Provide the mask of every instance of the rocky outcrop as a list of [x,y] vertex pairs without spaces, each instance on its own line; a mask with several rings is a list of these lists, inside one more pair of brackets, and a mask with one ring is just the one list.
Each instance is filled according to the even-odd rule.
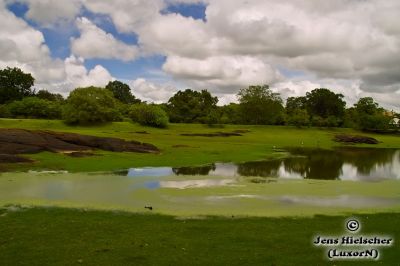
[[159,149],[151,144],[143,143],[135,141],[128,141],[117,138],[101,137],[61,132],[35,130],[15,129],[0,129],[0,153],[5,158],[9,155],[38,153],[43,151],[47,151],[61,153],[67,153],[89,151],[96,149],[118,152],[158,153]]

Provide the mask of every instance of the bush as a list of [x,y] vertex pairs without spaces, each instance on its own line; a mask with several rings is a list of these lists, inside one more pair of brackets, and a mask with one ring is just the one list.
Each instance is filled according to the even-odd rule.
[[9,104],[8,105],[8,110],[12,117],[38,118],[57,119],[61,117],[61,106],[57,103],[35,97],[28,97],[19,101],[15,101]]
[[66,102],[63,112],[63,117],[66,123],[71,124],[91,124],[109,122],[122,120],[122,115],[118,112],[115,98],[113,96],[112,92],[102,88],[92,87],[88,87],[86,88],[78,88],[71,92]]
[[11,113],[9,111],[8,105],[2,104],[4,105],[0,105],[0,118],[7,118],[11,117]]
[[297,109],[287,116],[287,123],[288,125],[292,125],[297,127],[308,126],[310,125],[310,118],[307,111],[302,109]]
[[137,104],[132,106],[129,115],[132,120],[133,121],[145,126],[148,126],[160,128],[167,128],[169,119],[166,112],[160,107],[156,105]]

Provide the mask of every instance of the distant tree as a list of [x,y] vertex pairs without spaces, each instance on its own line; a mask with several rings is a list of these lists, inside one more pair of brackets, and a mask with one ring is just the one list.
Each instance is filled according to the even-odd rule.
[[355,105],[354,103],[354,107],[358,114],[372,115],[378,112],[383,112],[383,109],[379,108],[379,104],[375,102],[373,98],[371,97],[363,97],[365,98],[360,98],[359,100]]
[[70,124],[87,124],[100,123],[120,120],[122,118],[116,107],[116,100],[113,96],[112,92],[106,89],[94,87],[89,87],[85,88],[78,88],[71,92],[67,100],[63,112],[63,117],[66,122]]
[[123,103],[128,104],[132,104],[139,103],[142,101],[138,99],[133,95],[132,95],[130,87],[126,84],[119,81],[111,81],[107,84],[106,89],[112,92],[115,98],[122,102]]
[[7,67],[6,69],[0,70],[0,104],[11,102],[15,100],[19,100],[25,97],[33,95],[32,87],[34,84],[34,79],[31,74],[24,73],[21,69],[17,68],[13,68]]
[[333,116],[341,120],[344,116],[346,103],[343,99],[345,97],[341,94],[337,94],[325,88],[319,88],[307,93],[306,95],[307,105],[307,110],[311,117],[318,116],[324,119],[328,118],[329,116]]
[[373,98],[369,97],[365,97],[360,99],[354,106],[355,114],[355,119],[357,123],[358,128],[362,130],[385,130],[389,129],[392,120],[392,116],[386,115],[387,111],[380,107],[378,103],[374,102]]
[[209,119],[209,114],[213,112],[217,109],[218,98],[211,95],[207,90],[203,90],[200,92],[188,89],[186,90],[177,92],[174,96],[169,99],[168,104],[168,112],[171,122],[178,123],[207,123]]
[[142,125],[160,128],[167,128],[169,119],[167,114],[160,106],[154,105],[140,104],[136,104],[131,106],[129,115],[133,122],[136,122]]
[[262,86],[250,86],[244,89],[241,89],[238,94],[239,102],[240,102],[239,107],[243,123],[248,124],[253,124],[257,125],[266,124],[280,124],[284,122],[284,109],[282,104],[282,100],[278,94],[271,91],[268,85],[264,85]]
[[62,95],[60,94],[52,93],[46,90],[40,90],[34,95],[38,98],[47,100],[52,101],[63,101],[64,99]]
[[223,124],[239,124],[242,120],[239,108],[239,104],[235,103],[229,103],[231,104],[220,107],[220,114],[221,112],[220,119],[220,123]]
[[307,98],[305,97],[290,97],[287,99],[286,106],[286,112],[287,114],[291,114],[300,111],[298,110],[303,110],[307,109]]
[[48,100],[42,99],[35,97],[26,97],[19,101],[15,101],[9,104],[8,105],[8,109],[12,117],[36,118],[57,119],[61,118],[61,105],[57,103]]

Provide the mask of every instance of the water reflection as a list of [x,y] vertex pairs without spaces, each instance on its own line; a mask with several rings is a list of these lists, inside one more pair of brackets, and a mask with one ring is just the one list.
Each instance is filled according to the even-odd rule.
[[373,181],[385,179],[400,179],[400,151],[391,149],[358,148],[350,147],[346,147],[333,150],[296,148],[287,149],[292,156],[288,158],[264,161],[247,162],[238,164],[228,163],[218,163],[197,167],[193,167],[171,168],[167,167],[151,168],[142,168],[144,169],[133,168],[128,171],[127,175],[132,177],[145,176],[195,175],[201,175],[231,177],[246,177],[250,176],[255,177],[269,177],[306,179],[341,180],[356,180]]

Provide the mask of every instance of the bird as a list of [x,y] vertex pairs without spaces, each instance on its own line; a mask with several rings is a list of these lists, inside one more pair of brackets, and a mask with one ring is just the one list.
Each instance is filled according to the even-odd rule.
[[151,206],[147,206],[143,207],[151,211],[153,210],[153,207]]

